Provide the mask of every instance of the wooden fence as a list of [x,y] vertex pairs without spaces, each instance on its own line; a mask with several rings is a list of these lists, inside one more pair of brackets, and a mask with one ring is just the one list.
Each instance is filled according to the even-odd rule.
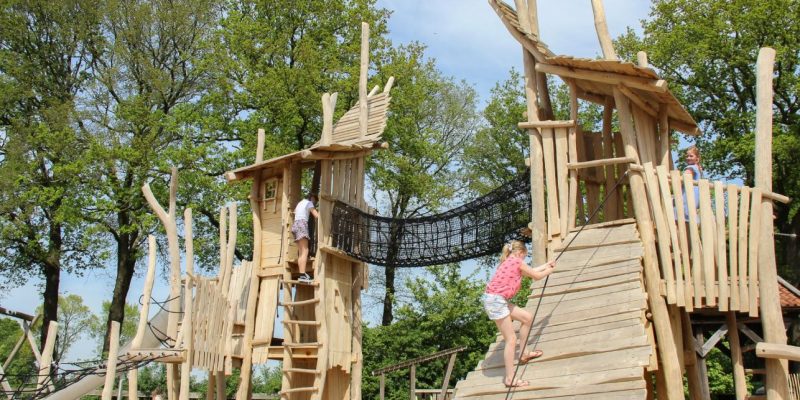
[[747,312],[754,317],[758,317],[758,243],[762,197],[784,200],[782,196],[769,193],[765,195],[760,190],[719,181],[694,180],[690,173],[683,174],[675,169],[670,171],[664,166],[653,167],[651,163],[645,163],[643,170],[651,213],[657,236],[657,247],[665,294],[668,303],[684,307],[691,312],[694,308],[713,307],[723,311]]

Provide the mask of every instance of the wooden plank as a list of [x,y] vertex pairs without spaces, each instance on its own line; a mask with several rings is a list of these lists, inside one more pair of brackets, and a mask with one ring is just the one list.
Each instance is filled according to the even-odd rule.
[[566,270],[582,268],[597,263],[603,262],[620,261],[642,256],[643,252],[641,243],[634,242],[614,245],[604,246],[600,248],[588,248],[565,252],[559,257],[560,270]]
[[556,177],[555,142],[554,133],[553,129],[542,129],[542,136],[544,167],[545,174],[547,209],[547,218],[548,236],[552,237],[561,234],[561,225],[558,204],[558,185]]
[[730,278],[730,311],[738,311],[740,308],[740,286],[737,260],[738,262],[738,190],[736,184],[727,184],[728,223],[727,236],[726,240],[728,249]]
[[560,232],[568,232],[570,225],[568,218],[570,202],[570,190],[568,182],[571,182],[566,165],[569,160],[569,150],[568,133],[566,129],[561,128],[554,130],[555,136],[556,173],[558,181],[558,204],[559,210]]
[[[701,251],[701,240],[698,228],[697,204],[695,198],[693,181],[691,172],[683,173],[684,192],[686,203],[686,210],[688,214],[689,229],[692,246],[690,250],[691,254],[692,271],[694,291],[694,307],[698,308],[702,307],[702,301],[704,290],[702,279],[703,267]],[[678,213],[682,212],[678,209]]]
[[783,344],[761,342],[756,344],[755,354],[760,358],[779,359],[794,361],[800,361],[800,347]]
[[740,198],[741,202],[739,211],[738,250],[738,266],[740,285],[740,304],[739,311],[745,312],[749,312],[750,307],[749,296],[749,283],[747,267],[748,263],[748,236],[751,190],[747,187],[742,187],[740,191]]
[[758,285],[758,260],[761,220],[761,192],[757,189],[753,189],[751,202],[752,206],[750,216],[749,248],[748,271],[749,313],[750,317],[758,317],[759,310],[758,303],[758,296],[759,292]]
[[656,167],[656,179],[660,189],[666,222],[670,240],[675,280],[676,294],[676,302],[679,307],[685,307],[687,302],[691,302],[691,298],[687,294],[684,280],[682,264],[682,255],[681,248],[678,237],[678,231],[675,212],[677,209],[673,202],[673,198],[670,193],[670,187],[668,181],[668,171],[666,165],[660,165]]
[[[568,170],[569,180],[567,211],[567,231],[576,225],[576,207],[583,209],[583,197],[578,195],[579,188],[578,175],[577,170],[569,170],[564,164],[564,168]],[[582,142],[583,136],[581,132],[580,124],[576,124],[576,126],[568,129],[568,162],[578,162],[580,153],[579,148],[583,149]],[[578,120],[578,107],[576,87],[574,81],[568,79],[567,84],[569,86],[570,104],[570,113],[571,119]],[[581,213],[577,216],[584,220],[586,214]]]
[[[523,391],[521,387],[514,391],[514,399],[544,399],[553,398],[576,399],[596,398],[600,392],[604,397],[620,393],[625,395],[617,398],[627,399],[642,398],[631,391],[644,385],[644,380],[632,378],[636,369],[621,369],[619,370],[609,370],[605,377],[609,382],[603,382],[592,384],[575,384],[558,387],[548,386],[546,381],[540,382],[541,387]],[[486,382],[480,386],[457,386],[456,395],[460,398],[479,397],[484,400],[504,399],[507,391],[503,386],[501,379],[495,377],[493,381]],[[582,377],[578,375],[569,376],[575,383],[582,382]],[[603,380],[603,378],[592,375],[593,380]]]
[[566,285],[584,282],[596,281],[597,279],[608,278],[614,276],[634,274],[640,274],[642,270],[642,265],[638,262],[634,262],[621,266],[617,266],[611,269],[593,270],[575,275],[569,275],[563,276],[554,274],[550,277],[547,289],[556,288],[562,285]]
[[575,69],[552,65],[539,63],[536,67],[536,71],[554,74],[561,77],[581,79],[608,84],[616,85],[624,82],[629,87],[641,90],[657,92],[663,92],[667,91],[667,85],[666,81],[660,80],[655,80],[644,78],[632,77],[628,75],[621,75],[608,72],[601,72]]
[[[569,386],[574,386],[577,378],[581,378],[581,384],[586,385],[624,379],[615,372],[625,370],[624,376],[629,380],[641,378],[642,364],[647,362],[651,350],[649,346],[641,346],[587,354],[578,357],[562,358],[538,361],[529,365],[522,375],[523,379],[529,380],[532,386],[550,380],[548,387]],[[493,384],[498,375],[502,376],[503,367],[502,362],[492,367],[479,369],[470,373],[465,381],[473,386]],[[609,363],[609,360],[617,360],[617,363]],[[464,386],[459,386],[459,393]],[[630,369],[635,369],[635,375]],[[484,377],[476,378],[475,375]]]
[[702,179],[699,182],[699,198],[700,220],[701,239],[702,245],[701,249],[702,257],[703,278],[705,291],[705,303],[709,306],[717,306],[715,285],[716,281],[715,276],[716,268],[714,260],[715,246],[715,237],[716,235],[714,231],[715,225],[711,203],[710,189],[708,180]]
[[[604,216],[607,221],[617,219],[621,217],[617,212],[617,205],[620,201],[621,197],[618,190],[611,191],[616,181],[615,172],[616,168],[612,165],[605,165],[605,178],[604,193],[608,198],[604,210]],[[612,159],[614,154],[612,132],[613,106],[613,102],[610,97],[606,97],[603,109],[602,135],[603,139],[603,154],[605,159]]]
[[[566,251],[604,245],[626,244],[640,241],[635,224],[625,224],[601,229],[584,229],[579,235],[576,233],[570,233],[564,240],[565,243],[569,243],[569,247]],[[563,247],[555,249],[556,252],[564,251]]]
[[651,161],[644,163],[645,172],[644,175],[647,189],[647,194],[656,228],[658,250],[660,265],[660,269],[666,281],[667,292],[666,295],[668,304],[677,304],[677,295],[674,271],[671,259],[669,229],[665,220],[665,210],[666,204],[662,204],[661,199],[660,187],[656,179],[656,174]]
[[729,308],[730,284],[728,277],[728,267],[727,262],[726,239],[725,208],[725,192],[723,183],[715,180],[714,185],[715,211],[716,221],[716,249],[717,277],[719,293],[719,309],[723,312],[727,312]]

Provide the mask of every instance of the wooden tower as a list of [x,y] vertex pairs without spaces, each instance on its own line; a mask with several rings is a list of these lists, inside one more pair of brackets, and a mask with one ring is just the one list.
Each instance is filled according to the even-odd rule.
[[[363,23],[361,73],[358,103],[333,124],[333,115],[337,94],[323,94],[322,101],[324,125],[320,141],[306,149],[262,162],[263,131],[259,131],[259,149],[255,164],[229,172],[228,181],[253,180],[250,198],[254,224],[254,252],[241,350],[242,358],[242,381],[237,399],[245,400],[250,392],[249,373],[253,364],[263,363],[270,359],[282,361],[283,374],[282,397],[289,399],[360,399],[362,369],[361,342],[361,292],[367,285],[366,264],[347,255],[331,246],[331,222],[334,203],[338,200],[366,211],[364,196],[365,160],[371,151],[386,146],[380,143],[390,99],[391,77],[382,91],[377,87],[367,93],[368,26]],[[302,189],[303,177],[320,182],[317,209],[320,215],[316,223],[316,252],[310,255],[307,268],[315,277],[312,285],[297,282],[297,251],[291,231],[294,207],[311,188]],[[275,333],[283,330],[283,339],[276,339]],[[276,323],[279,307],[283,311]]]
[[[539,37],[535,0],[515,0],[515,9],[501,0],[488,0],[505,26],[522,47],[527,101],[527,120],[518,124],[530,133],[533,253],[536,265],[563,254],[547,288],[537,281],[527,307],[531,312],[542,302],[531,345],[544,350],[545,356],[519,370],[522,377],[532,384],[513,390],[513,399],[576,398],[633,398],[684,399],[683,378],[687,377],[691,399],[709,399],[703,356],[726,334],[730,342],[737,399],[746,399],[745,372],[739,330],[759,339],[755,354],[766,359],[766,391],[768,399],[788,399],[786,359],[800,355],[800,349],[787,346],[780,306],[773,243],[772,202],[789,202],[787,197],[771,192],[771,83],[774,50],[764,49],[759,57],[759,96],[756,188],[699,178],[675,169],[671,155],[671,131],[698,135],[698,126],[649,65],[644,52],[638,54],[638,65],[617,60],[606,26],[601,0],[591,1],[604,59],[583,59],[553,54]],[[502,385],[502,342],[498,341],[479,365],[457,386],[456,398],[502,398],[509,390]],[[548,74],[560,78],[570,89],[570,120],[554,120],[546,83]],[[582,130],[579,103],[591,102],[603,107],[603,121],[597,132]],[[724,325],[709,340],[692,328],[695,319],[713,316]],[[758,324],[765,337],[753,336],[744,323]]]

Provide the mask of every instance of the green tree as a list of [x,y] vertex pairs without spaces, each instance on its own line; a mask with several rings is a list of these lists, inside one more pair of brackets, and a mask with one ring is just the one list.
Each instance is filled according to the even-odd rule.
[[[81,296],[73,294],[69,294],[65,296],[58,296],[58,331],[53,356],[54,363],[59,364],[63,359],[64,355],[68,353],[72,346],[84,336],[97,318],[91,311],[89,307],[84,304]],[[34,327],[41,329],[41,319]],[[37,307],[37,313],[41,313],[43,306]]]
[[[392,151],[377,152],[369,161],[367,175],[375,190],[372,197],[383,215],[393,218],[412,218],[439,210],[466,187],[461,170],[462,152],[465,145],[472,137],[477,120],[475,90],[467,84],[445,76],[436,68],[434,60],[425,58],[423,45],[414,44],[390,49],[379,62],[379,77],[395,76],[397,83],[392,91],[391,111],[383,137]],[[388,247],[387,265],[377,280],[382,282],[383,300],[382,325],[389,325],[393,319],[393,305],[395,301],[397,268],[394,264],[402,232],[393,228]]]
[[[94,316],[84,322],[84,326],[88,330],[88,334],[97,341],[97,349],[99,355],[103,355],[107,351],[104,347],[106,332],[106,326],[104,316],[108,315],[112,303],[108,301],[104,301],[102,305],[102,310],[99,316]],[[120,335],[119,342],[121,346],[132,340],[136,333],[139,319],[139,309],[137,305],[126,303],[124,312],[125,318],[120,327]]]
[[[79,179],[85,167],[83,157],[87,149],[86,139],[77,128],[80,124],[76,111],[75,102],[87,79],[92,58],[88,46],[96,39],[98,20],[95,3],[83,0],[55,1],[4,1],[0,8],[0,137],[0,266],[3,276],[15,284],[27,281],[33,272],[43,278],[44,325],[57,319],[57,300],[62,269],[76,271],[97,264],[103,253],[90,251],[96,240],[92,235],[80,235],[84,228],[79,201],[85,191],[84,183]],[[42,328],[41,343],[45,342],[47,328]]]
[[[364,371],[370,371],[453,347],[468,346],[467,350],[458,354],[449,384],[451,387],[459,380],[464,378],[484,356],[489,345],[495,339],[496,327],[485,315],[480,299],[484,289],[484,282],[479,271],[463,278],[457,264],[427,268],[426,276],[408,280],[407,285],[412,297],[410,301],[398,305],[396,322],[388,326],[364,327]],[[441,388],[448,359],[444,358],[418,365],[416,371],[417,387]],[[408,369],[387,374],[387,399],[408,399]],[[378,398],[379,378],[365,375],[363,390],[364,398]]]
[[214,0],[192,1],[109,1],[97,5],[103,12],[102,34],[104,40],[94,44],[93,82],[82,103],[86,118],[82,126],[92,138],[90,156],[92,189],[85,208],[89,211],[87,218],[106,233],[116,246],[116,279],[107,322],[125,320],[125,301],[145,237],[156,229],[155,219],[141,192],[142,183],[154,180],[153,188],[159,198],[165,198],[170,166],[189,170],[205,152],[213,151],[194,140],[198,133],[184,122],[196,107],[196,99],[209,84],[210,74],[202,61],[209,48],[208,39],[217,21],[217,4]]
[[[36,367],[34,363],[34,355],[29,345],[25,341],[22,346],[8,367],[4,371],[11,386],[15,388],[27,381],[23,378],[36,374]],[[14,347],[17,341],[23,333],[21,327],[16,320],[9,318],[0,318],[0,358],[3,362],[7,359]]]
[[[800,3],[789,0],[760,1],[756,0],[658,0],[653,2],[649,17],[643,21],[644,34],[640,39],[631,30],[617,41],[620,54],[631,57],[639,50],[647,51],[650,62],[672,84],[672,88],[698,121],[704,133],[695,139],[702,152],[704,168],[713,175],[731,178],[740,178],[752,186],[754,177],[755,63],[759,49],[767,45],[777,50],[773,86],[774,91],[773,108],[773,190],[795,198],[800,194],[800,171],[793,167],[800,161],[800,96],[800,70],[798,66],[800,51]],[[781,232],[800,234],[800,206],[795,202],[788,205],[776,204],[776,228]],[[798,248],[795,241],[790,241],[784,257],[789,263],[798,258]],[[797,279],[795,273],[785,268],[782,272]]]

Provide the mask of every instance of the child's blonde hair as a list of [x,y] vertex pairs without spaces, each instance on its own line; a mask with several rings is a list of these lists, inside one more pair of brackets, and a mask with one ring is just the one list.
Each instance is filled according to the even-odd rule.
[[506,244],[502,247],[500,260],[501,264],[511,253],[517,251],[522,251],[525,255],[527,252],[527,248],[523,242],[516,240],[514,240]]
[[686,153],[692,152],[696,156],[697,156],[699,160],[700,157],[700,152],[698,148],[696,146],[692,145],[686,149]]

